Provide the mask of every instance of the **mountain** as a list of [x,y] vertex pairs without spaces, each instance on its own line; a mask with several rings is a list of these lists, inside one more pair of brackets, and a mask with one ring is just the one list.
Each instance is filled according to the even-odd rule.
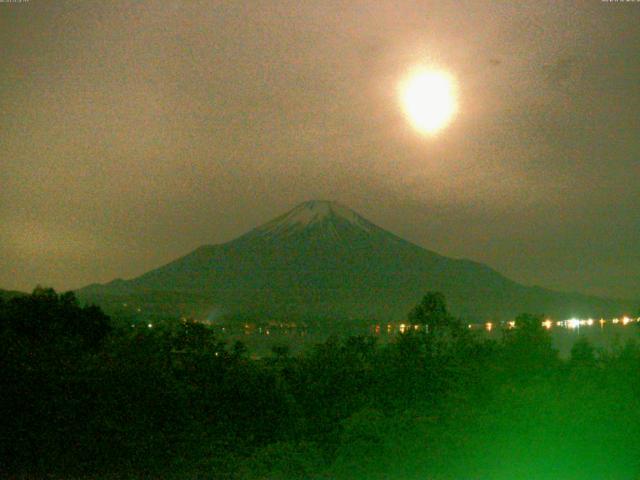
[[183,314],[212,319],[232,315],[253,315],[269,318],[306,318],[345,319],[366,318],[383,320],[402,319],[427,290],[436,290],[444,292],[453,313],[469,319],[506,319],[522,312],[538,312],[561,318],[618,314],[631,306],[619,301],[522,285],[508,279],[488,266],[469,260],[448,258],[409,242],[375,225],[345,206],[330,201],[309,201],[227,243],[203,246],[177,260],[130,280],[116,280],[107,284],[88,286],[78,292],[79,298],[99,303],[107,308],[131,303],[145,311],[170,315]]
[[0,289],[0,300],[2,300],[7,301],[15,297],[23,296],[27,294],[22,292],[17,291],[7,290]]

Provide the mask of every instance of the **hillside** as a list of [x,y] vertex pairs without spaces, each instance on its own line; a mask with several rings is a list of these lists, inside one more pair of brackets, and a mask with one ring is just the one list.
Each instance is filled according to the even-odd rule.
[[401,319],[427,290],[439,290],[445,294],[453,312],[469,319],[506,319],[524,311],[545,313],[560,318],[617,314],[633,306],[618,301],[573,293],[565,293],[518,284],[485,265],[473,261],[448,258],[409,242],[373,224],[345,206],[328,201],[311,201],[302,204],[281,216],[227,243],[203,246],[179,259],[130,280],[118,280],[102,285],[92,285],[77,292],[82,299],[95,301],[106,306],[133,302],[147,310],[169,314],[190,314],[215,320],[224,315],[251,314],[273,317]]
[[7,290],[0,289],[0,299],[5,301],[18,296],[26,295],[25,293],[17,291]]

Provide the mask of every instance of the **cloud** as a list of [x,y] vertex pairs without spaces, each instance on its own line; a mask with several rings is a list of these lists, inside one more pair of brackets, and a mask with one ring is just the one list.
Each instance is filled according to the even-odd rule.
[[570,55],[568,56],[561,57],[549,64],[545,64],[542,68],[546,78],[550,82],[555,85],[563,85],[570,81],[572,81],[579,72],[579,68],[580,66],[577,57]]

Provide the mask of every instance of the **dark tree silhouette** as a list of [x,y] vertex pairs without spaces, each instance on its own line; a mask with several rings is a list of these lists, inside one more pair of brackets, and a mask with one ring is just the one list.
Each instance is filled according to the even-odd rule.
[[552,372],[558,364],[558,352],[553,347],[550,332],[545,329],[542,324],[544,316],[524,313],[515,318],[515,328],[506,330],[504,335],[504,347],[505,363],[508,367],[509,372],[513,378],[525,378],[535,375]]
[[63,339],[78,341],[88,348],[96,348],[112,330],[109,317],[103,313],[99,307],[93,305],[81,307],[78,302],[73,292],[58,294],[51,288],[36,287],[31,295],[14,297],[4,306],[0,320],[4,328],[10,329],[16,334],[31,342],[45,343],[58,342]]
[[580,336],[576,341],[572,347],[570,360],[574,366],[585,367],[593,367],[596,363],[596,357],[594,348],[586,337]]
[[443,294],[439,292],[428,292],[422,299],[420,303],[413,308],[409,314],[409,321],[413,324],[422,325],[426,326],[427,331],[431,333],[436,331],[439,327],[443,327],[449,325],[451,321],[451,317],[447,309],[445,298]]

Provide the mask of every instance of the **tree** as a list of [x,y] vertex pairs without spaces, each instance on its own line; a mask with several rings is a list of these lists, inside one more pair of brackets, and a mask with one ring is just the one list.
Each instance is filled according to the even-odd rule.
[[290,347],[287,345],[275,345],[271,347],[271,350],[273,354],[276,358],[278,360],[284,360],[288,358],[290,353]]
[[571,363],[576,366],[583,367],[593,367],[596,363],[595,349],[594,348],[586,337],[580,336],[573,345],[571,351]]
[[515,318],[515,329],[505,331],[504,346],[507,363],[514,373],[521,373],[525,376],[546,371],[551,371],[558,361],[558,352],[553,348],[551,334],[543,327],[542,323],[544,316],[524,313]]
[[276,442],[256,450],[252,456],[240,468],[239,477],[243,480],[267,479],[276,480],[293,480],[298,479],[302,480],[310,478],[323,467],[322,456],[316,445],[306,442],[295,443],[291,442]]
[[179,323],[174,330],[171,342],[174,349],[178,351],[194,353],[221,353],[224,349],[224,342],[221,342],[216,339],[213,329],[201,323],[191,319],[187,319]]
[[440,327],[449,325],[451,321],[451,317],[447,309],[446,302],[444,295],[439,292],[431,291],[424,295],[420,303],[413,308],[409,314],[409,319],[410,323],[425,326],[428,332],[433,333]]
[[11,330],[20,337],[31,342],[46,344],[57,343],[68,340],[78,341],[84,346],[90,349],[98,347],[105,338],[112,330],[109,317],[98,307],[93,305],[81,307],[78,302],[73,292],[58,294],[52,289],[38,286],[31,295],[21,296],[12,298],[5,306],[1,321],[4,327]]
[[[439,292],[432,291],[426,294],[418,305],[411,310],[408,317],[409,323],[420,325],[423,329],[418,335],[423,341],[431,355],[439,355],[450,353],[461,345],[455,346],[463,339],[464,331],[461,327],[459,320],[455,319],[448,311],[444,295]],[[408,333],[412,335],[419,332],[414,332],[410,329]]]
[[90,420],[95,409],[94,371],[91,367],[104,349],[110,330],[110,319],[96,306],[81,307],[72,292],[58,294],[52,289],[38,287],[29,295],[15,297],[1,305],[0,312],[0,388],[3,408],[0,413],[0,456],[4,461],[0,469],[33,470],[35,478],[45,476],[41,468],[47,468],[56,461],[66,465],[81,465],[80,459],[86,450],[75,447],[80,441],[91,437],[88,432],[94,423]]
[[248,349],[244,342],[243,342],[239,340],[235,341],[232,348],[233,355],[236,359],[241,358],[247,353]]

